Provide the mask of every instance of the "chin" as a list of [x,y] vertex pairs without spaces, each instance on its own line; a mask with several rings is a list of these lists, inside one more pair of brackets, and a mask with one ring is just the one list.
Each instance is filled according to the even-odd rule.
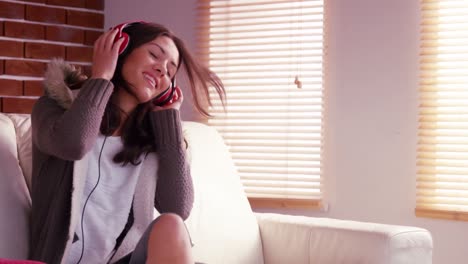
[[146,103],[152,100],[155,96],[147,94],[148,93],[138,93],[137,95],[136,93],[136,98],[140,104]]
[[139,104],[144,104],[149,102],[153,99],[151,98],[142,98],[138,100],[139,102]]

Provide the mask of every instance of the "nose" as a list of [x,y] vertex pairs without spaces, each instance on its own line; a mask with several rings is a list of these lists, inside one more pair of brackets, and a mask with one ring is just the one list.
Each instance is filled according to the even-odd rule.
[[157,72],[162,76],[166,75],[167,73],[167,67],[164,65],[167,64],[163,62],[159,62],[154,64],[153,69]]

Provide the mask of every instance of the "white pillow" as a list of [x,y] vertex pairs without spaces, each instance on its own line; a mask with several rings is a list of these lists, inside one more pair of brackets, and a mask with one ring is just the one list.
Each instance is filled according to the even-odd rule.
[[20,168],[18,158],[15,131],[12,121],[4,114],[0,113],[0,194],[0,238],[0,256],[4,258],[21,259],[27,259],[28,250],[29,217],[31,206],[31,201],[27,186]]

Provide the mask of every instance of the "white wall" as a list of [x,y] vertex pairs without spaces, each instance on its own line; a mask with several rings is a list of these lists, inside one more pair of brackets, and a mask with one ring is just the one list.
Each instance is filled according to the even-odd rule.
[[[434,241],[434,264],[466,264],[468,257],[468,223],[418,218],[414,217],[415,193],[417,114],[419,7],[419,1],[397,0],[328,0],[329,20],[328,70],[326,80],[326,129],[324,174],[326,178],[325,190],[330,207],[327,212],[300,211],[280,211],[287,213],[416,226],[427,228],[432,233]],[[167,25],[185,39],[191,47],[195,48],[195,0],[166,0],[162,1],[134,0],[129,7],[126,0],[107,0],[105,12],[106,27],[128,19],[142,19],[156,21]],[[185,117],[189,119],[193,116],[189,107],[182,110]]]

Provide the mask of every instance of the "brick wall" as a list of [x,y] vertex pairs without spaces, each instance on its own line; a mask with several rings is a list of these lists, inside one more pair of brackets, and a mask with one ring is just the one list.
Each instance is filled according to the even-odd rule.
[[27,0],[23,1],[7,0],[0,0],[0,112],[17,113],[30,113],[35,100],[43,93],[42,82],[42,77],[47,64],[51,58],[60,57],[82,68],[85,72],[89,73],[92,57],[92,44],[103,31],[104,21],[104,0]]

